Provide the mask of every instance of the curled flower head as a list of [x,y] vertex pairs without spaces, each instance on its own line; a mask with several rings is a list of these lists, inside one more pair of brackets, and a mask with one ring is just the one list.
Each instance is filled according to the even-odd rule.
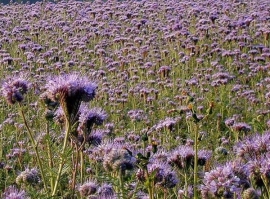
[[251,131],[251,126],[250,126],[247,124],[243,122],[239,122],[234,124],[233,123],[232,129],[239,132],[246,132],[244,133]]
[[38,184],[40,180],[40,176],[39,175],[38,170],[33,168],[34,169],[27,169],[19,174],[16,179],[16,183],[20,185],[20,184],[33,185]]
[[105,170],[110,171],[117,172],[119,171],[123,172],[126,170],[131,170],[134,168],[136,160],[129,152],[128,150],[124,149],[112,149],[107,155],[106,153],[103,164]]
[[209,159],[210,159],[212,155],[212,151],[208,150],[199,150],[198,155],[198,164],[202,166],[204,166]]
[[23,96],[28,90],[30,85],[26,78],[22,77],[13,77],[8,79],[3,83],[2,88],[2,94],[6,99],[9,104],[15,104],[16,102],[20,102],[24,99]]
[[26,193],[24,190],[18,190],[15,186],[11,186],[9,187],[5,190],[5,191],[2,196],[3,199],[25,199],[27,198]]
[[107,116],[106,112],[101,109],[102,108],[97,108],[89,109],[85,106],[82,106],[80,110],[79,123],[78,130],[79,132],[90,133],[93,125],[101,125],[107,117]]
[[[161,187],[164,188],[172,188],[176,186],[179,181],[176,174],[167,163],[159,162],[157,161],[147,165],[149,174],[151,176],[153,176],[155,186]],[[139,169],[136,174],[137,179],[144,182],[147,178],[147,176],[144,170],[140,169]]]
[[110,184],[105,183],[103,184],[99,187],[97,192],[99,197],[100,196],[101,196],[105,198],[112,198],[114,194],[114,190],[112,185]]
[[92,195],[96,193],[98,189],[98,186],[96,182],[94,181],[89,180],[87,181],[78,188],[80,189],[78,189],[80,194],[82,197],[86,197]]
[[87,102],[91,101],[95,96],[97,85],[91,81],[89,81],[87,77],[82,77],[78,74],[74,73],[75,74],[69,74],[63,75],[53,78],[51,78],[48,82],[45,87],[46,89],[46,93],[47,97],[53,101],[59,102],[65,114],[66,119],[72,122],[75,118],[77,115],[82,101]]
[[245,199],[259,199],[259,195],[258,194],[254,188],[251,187],[243,191],[242,198]]
[[270,161],[269,163],[270,158],[266,156],[263,156],[259,159],[250,160],[247,164],[247,170],[249,174],[250,179],[251,179],[257,187],[269,186],[270,184]]
[[179,169],[186,169],[193,165],[194,159],[194,151],[192,147],[188,146],[183,146],[181,145],[173,151],[172,152],[168,159],[170,164],[176,165]]

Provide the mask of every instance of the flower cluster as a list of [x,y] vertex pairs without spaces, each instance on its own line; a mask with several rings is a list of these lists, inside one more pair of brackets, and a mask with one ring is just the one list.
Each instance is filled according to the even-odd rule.
[[240,178],[236,176],[231,165],[229,163],[225,165],[218,167],[214,169],[209,172],[206,172],[203,180],[203,184],[201,188],[202,197],[206,199],[211,198],[233,198],[234,194],[238,194],[241,192],[240,183]]

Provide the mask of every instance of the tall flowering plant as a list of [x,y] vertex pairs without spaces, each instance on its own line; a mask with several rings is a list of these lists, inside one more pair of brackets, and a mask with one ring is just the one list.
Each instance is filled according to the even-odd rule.
[[[75,125],[78,121],[78,118],[81,122],[83,116],[79,117],[81,103],[91,101],[95,97],[97,85],[91,81],[89,81],[86,77],[82,77],[78,74],[67,74],[55,77],[50,78],[45,86],[46,90],[44,96],[50,100],[59,103],[62,110],[63,110],[65,131],[64,134],[64,140],[61,153],[59,166],[57,175],[52,193],[52,196],[56,195],[58,186],[65,161],[65,154],[67,146],[68,139],[73,131]],[[100,120],[104,119],[103,116]],[[83,111],[83,115],[86,113]],[[79,125],[81,126],[82,121]]]
[[[59,186],[63,172],[63,169],[68,159],[67,152],[69,151],[68,146],[69,140],[72,147],[75,151],[72,155],[73,170],[72,173],[72,182],[73,194],[75,189],[77,170],[80,157],[81,181],[83,181],[83,147],[88,140],[94,125],[101,125],[108,115],[100,108],[95,108],[89,109],[86,104],[82,105],[82,103],[86,103],[94,99],[96,93],[97,85],[86,77],[84,77],[77,73],[72,74],[66,74],[49,78],[44,86],[45,90],[41,97],[47,109],[46,118],[48,121],[52,117],[62,124],[63,130],[63,135],[64,139],[60,146],[61,146],[60,154],[53,157],[51,146],[49,142],[47,144],[49,163],[49,170],[45,169],[46,165],[41,162],[45,158],[39,154],[43,153],[39,149],[40,140],[37,139],[37,134],[31,130],[31,126],[26,119],[24,106],[25,106],[24,98],[30,88],[30,83],[27,77],[20,76],[7,78],[2,85],[1,91],[2,95],[10,105],[18,104],[20,112],[27,130],[29,139],[37,161],[41,178],[46,194],[49,195],[49,189],[51,189],[51,196],[56,196],[59,190]],[[58,169],[56,176],[52,171],[54,167],[56,160],[54,157],[60,157]],[[48,180],[50,181],[50,185],[47,184]],[[49,132],[46,136],[50,136]]]

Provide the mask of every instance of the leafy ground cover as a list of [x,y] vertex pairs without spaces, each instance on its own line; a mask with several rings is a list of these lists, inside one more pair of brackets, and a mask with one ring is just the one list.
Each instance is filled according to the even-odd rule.
[[207,199],[216,198],[270,198],[270,61],[270,4],[267,0],[249,1],[218,0],[212,1],[160,0],[156,1],[106,1],[82,2],[78,1],[40,2],[31,5],[14,3],[0,6],[0,74],[1,78],[0,151],[0,192],[2,198],[129,198],[136,199],[203,198]]

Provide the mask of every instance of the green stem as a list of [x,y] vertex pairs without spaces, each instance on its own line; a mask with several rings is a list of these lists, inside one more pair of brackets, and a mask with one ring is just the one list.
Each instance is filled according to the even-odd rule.
[[60,179],[62,171],[64,164],[65,157],[64,157],[66,149],[68,139],[70,132],[70,125],[69,120],[66,120],[66,126],[65,130],[66,130],[65,134],[64,143],[63,145],[61,154],[59,167],[56,180],[52,194],[52,196],[55,196],[56,194],[57,189]]
[[84,172],[84,160],[83,151],[80,151],[80,164],[81,162],[80,169],[80,173],[81,183],[85,182],[84,181],[84,174],[83,176]]
[[119,189],[120,193],[119,191],[120,199],[122,199],[124,198],[124,183],[123,174],[123,170],[122,172],[120,168],[119,175],[119,179],[120,191]]
[[[73,165],[72,180],[72,198],[74,198],[75,192],[76,179],[77,171],[78,167],[79,155],[78,147],[75,145],[76,150],[75,154],[73,153]],[[75,155],[75,158],[74,156]]]
[[195,126],[195,136],[194,151],[195,151],[194,158],[194,199],[198,199],[197,187],[198,181],[198,128],[196,123]]
[[163,190],[164,194],[163,199],[167,199],[167,190]]
[[50,169],[50,182],[51,188],[53,187],[54,183],[52,170],[53,168],[53,163],[52,154],[50,146],[50,141],[49,137],[50,139],[49,130],[49,125],[47,121],[46,126],[46,133],[47,137],[46,141],[47,145],[47,149],[48,161],[49,159],[48,165]]
[[268,181],[266,177],[262,176],[261,177],[265,186],[266,192],[266,196],[267,194],[269,199],[270,197],[270,189],[268,185]]
[[185,171],[184,176],[185,183],[184,188],[184,195],[187,196],[188,194],[188,182],[187,175],[187,171]]
[[27,132],[29,137],[33,148],[37,159],[38,165],[40,169],[42,180],[44,184],[44,188],[47,194],[47,186],[45,177],[42,164],[37,148],[37,144],[34,139],[33,134],[30,128],[29,127],[29,126],[25,117],[25,116],[22,105],[21,104],[20,102],[19,105],[19,109],[24,122],[25,128],[26,126]]
[[138,187],[138,183],[136,183],[132,196],[132,198],[130,199],[135,199],[136,197],[136,195]]
[[83,183],[84,181],[84,158],[83,149],[86,141],[86,137],[84,134],[84,140],[82,144],[81,145],[77,150],[79,152],[80,158],[80,182]]
[[146,178],[148,181],[149,182],[148,187],[147,187],[150,198],[150,199],[154,199],[153,186],[152,182],[152,178],[150,176],[147,168],[145,169],[146,173]]

